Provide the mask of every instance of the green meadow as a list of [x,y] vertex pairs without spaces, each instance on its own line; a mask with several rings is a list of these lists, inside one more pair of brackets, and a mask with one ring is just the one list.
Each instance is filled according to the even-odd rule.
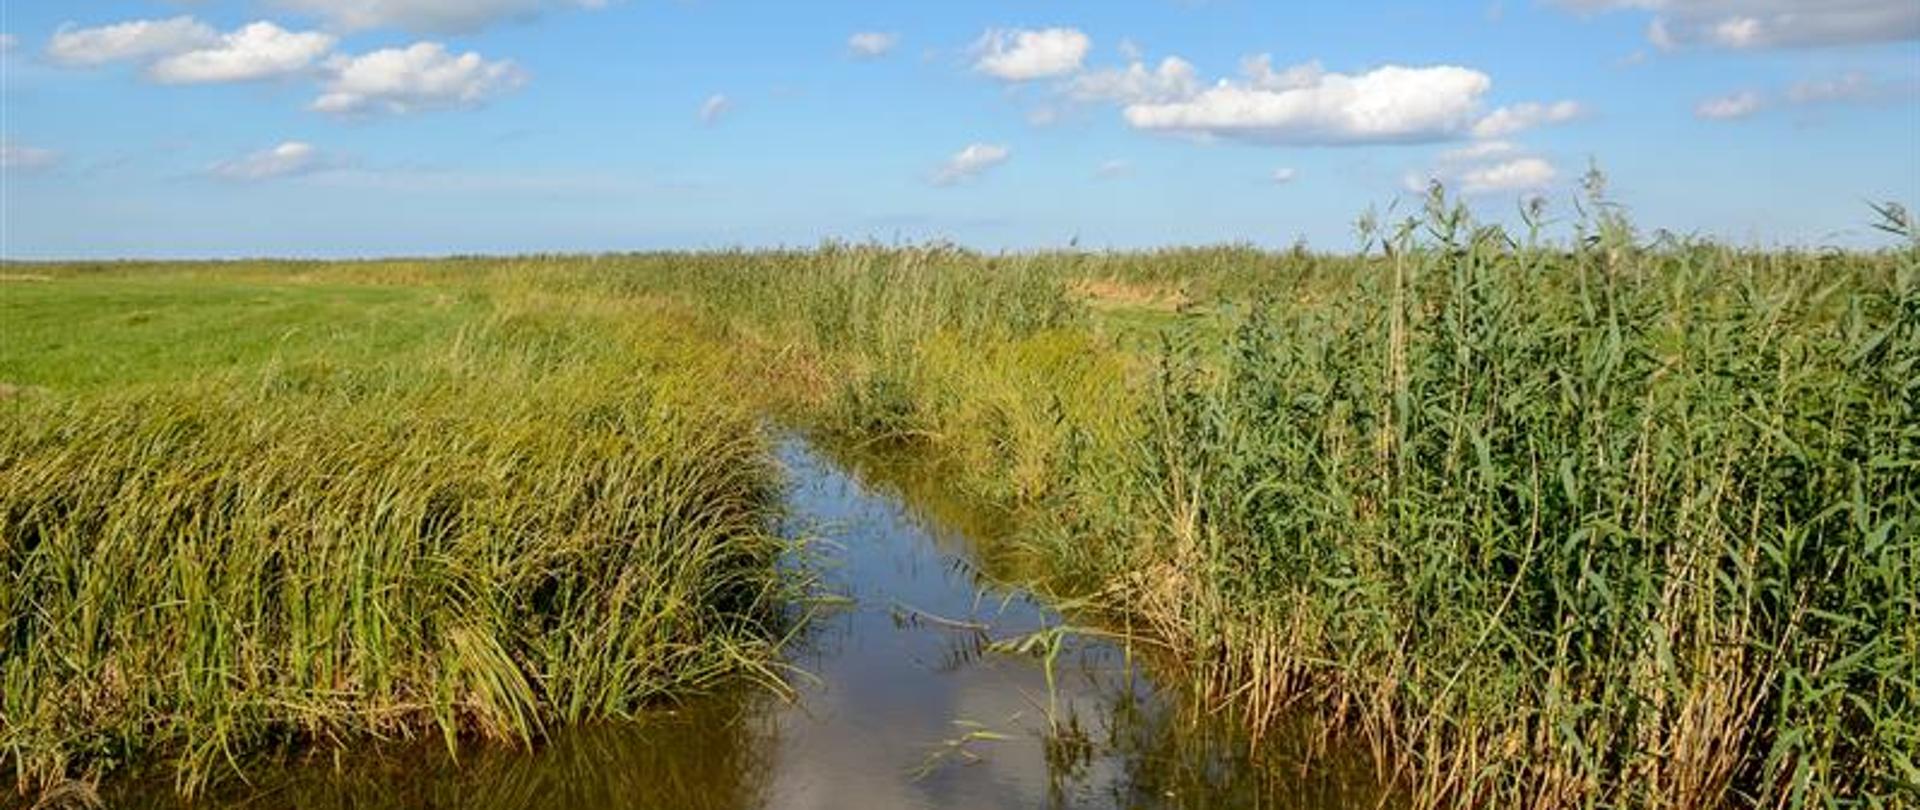
[[956,492],[1005,512],[1034,589],[1154,642],[1154,668],[1259,737],[1302,718],[1371,752],[1376,771],[1422,807],[1906,807],[1920,787],[1920,252],[1908,231],[1875,252],[1757,251],[1642,233],[1604,204],[1559,244],[1477,223],[1439,196],[1411,220],[1361,223],[1364,250],[1348,256],[1240,247],[990,255],[944,246],[389,261],[13,265],[0,294],[0,755],[22,795],[147,767],[168,768],[183,793],[233,775],[254,753],[411,735],[528,746],[562,725],[635,716],[742,679],[780,688],[783,642],[801,629],[805,566],[786,565],[771,434],[787,429],[916,458]]

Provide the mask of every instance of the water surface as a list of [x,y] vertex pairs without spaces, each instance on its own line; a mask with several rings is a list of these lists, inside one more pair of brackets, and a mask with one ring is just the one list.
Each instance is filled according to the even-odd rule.
[[[997,531],[993,517],[940,497],[939,483],[910,468],[858,458],[859,476],[801,440],[787,440],[778,451],[790,479],[788,531],[815,539],[808,562],[822,567],[827,589],[847,603],[826,608],[790,656],[800,671],[791,700],[744,689],[639,720],[567,729],[531,752],[492,747],[463,749],[457,761],[437,741],[373,746],[250,772],[247,783],[222,787],[198,806],[654,810],[916,810],[920,808],[1328,808],[1376,806],[1370,771],[1337,757],[1288,758],[1288,744],[1269,746],[1260,764],[1248,761],[1245,743],[1224,724],[1191,715],[1177,693],[1163,692],[1124,644],[1093,634],[1062,632],[1050,667],[1039,642],[1026,654],[1005,649],[1064,622],[1025,591],[1001,585],[981,570]],[[177,803],[162,785],[110,795],[114,806],[170,806]]]

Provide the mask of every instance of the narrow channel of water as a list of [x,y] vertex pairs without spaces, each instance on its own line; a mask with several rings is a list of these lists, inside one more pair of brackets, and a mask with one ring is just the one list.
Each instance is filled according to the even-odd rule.
[[[824,613],[791,659],[805,673],[791,702],[759,693],[722,696],[636,722],[568,729],[533,752],[490,749],[464,751],[457,762],[434,740],[406,746],[372,746],[331,760],[279,767],[250,776],[250,784],[225,787],[197,805],[278,808],[631,808],[635,810],[914,810],[920,808],[1374,808],[1378,799],[1367,770],[1320,757],[1307,766],[1274,755],[1258,766],[1245,758],[1245,746],[1219,723],[1192,722],[1119,645],[1099,638],[1064,633],[1050,670],[1041,655],[995,650],[995,644],[1059,626],[1062,620],[1023,591],[998,586],[977,567],[991,538],[977,536],[992,521],[968,519],[964,510],[929,502],[924,481],[882,465],[865,465],[858,476],[800,440],[786,440],[778,450],[791,482],[788,530],[814,537],[828,589],[851,600]],[[112,806],[174,806],[168,791],[148,788],[109,796]]]

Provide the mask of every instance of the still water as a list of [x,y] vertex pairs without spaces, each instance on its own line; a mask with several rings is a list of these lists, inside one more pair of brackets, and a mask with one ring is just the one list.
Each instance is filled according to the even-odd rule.
[[[813,539],[809,563],[821,566],[828,591],[847,601],[825,609],[789,656],[799,671],[791,698],[744,690],[631,722],[569,729],[530,752],[469,746],[455,761],[437,741],[377,746],[250,771],[246,783],[229,784],[194,805],[263,808],[619,808],[637,810],[916,810],[920,808],[1372,808],[1380,804],[1370,768],[1336,755],[1298,756],[1287,743],[1266,746],[1257,764],[1225,724],[1193,716],[1177,694],[1161,690],[1125,646],[1097,635],[1062,633],[1050,668],[1039,646],[1025,654],[1004,649],[1008,643],[1063,624],[1063,619],[1026,593],[989,576],[993,520],[940,497],[938,482],[869,459],[843,464],[800,440],[787,440],[778,451],[790,481],[788,531]],[[106,796],[114,807],[177,807],[164,785],[124,786]]]

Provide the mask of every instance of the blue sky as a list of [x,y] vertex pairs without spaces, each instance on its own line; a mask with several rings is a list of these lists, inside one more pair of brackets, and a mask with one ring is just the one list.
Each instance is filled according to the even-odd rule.
[[984,248],[1141,246],[1239,241],[1349,249],[1352,220],[1370,205],[1407,204],[1429,176],[1443,179],[1492,219],[1508,218],[1520,200],[1542,194],[1563,219],[1588,161],[1597,161],[1639,224],[1757,244],[1875,245],[1867,201],[1920,202],[1920,2],[1901,0],[1578,0],[1305,4],[1232,0],[886,2],[732,2],[720,0],[4,0],[4,251],[8,258],[493,253],[949,239]]

